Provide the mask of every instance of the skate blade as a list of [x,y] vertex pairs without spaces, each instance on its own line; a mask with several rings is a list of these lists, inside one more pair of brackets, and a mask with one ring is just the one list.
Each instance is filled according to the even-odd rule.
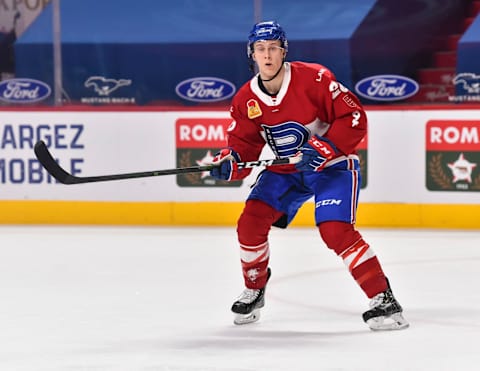
[[255,322],[259,320],[260,318],[260,311],[261,310],[257,309],[248,314],[237,314],[234,319],[234,324],[237,325],[243,325]]
[[405,319],[401,313],[396,313],[390,316],[382,316],[368,320],[367,323],[372,331],[385,331],[398,330],[405,329],[409,327],[409,323]]

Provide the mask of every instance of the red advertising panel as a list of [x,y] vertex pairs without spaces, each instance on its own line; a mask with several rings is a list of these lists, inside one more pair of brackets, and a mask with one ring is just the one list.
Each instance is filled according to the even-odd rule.
[[[213,159],[214,155],[218,150],[226,145],[226,134],[228,126],[232,123],[232,119],[228,118],[182,118],[176,120],[175,127],[175,134],[177,167],[181,167],[200,166],[210,164]],[[177,184],[181,187],[207,187],[211,186],[234,187],[239,187],[242,183],[241,181],[229,182],[216,180],[210,176],[208,171],[198,173],[193,173],[177,175]]]
[[426,126],[426,184],[428,189],[434,191],[480,191],[480,120],[429,120]]

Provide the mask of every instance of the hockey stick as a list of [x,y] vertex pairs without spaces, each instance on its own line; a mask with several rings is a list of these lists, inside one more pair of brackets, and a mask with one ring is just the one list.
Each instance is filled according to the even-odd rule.
[[[43,141],[38,141],[34,147],[34,151],[37,158],[44,168],[58,181],[63,184],[76,184],[97,182],[137,178],[190,173],[209,171],[217,165],[209,165],[186,167],[171,169],[117,174],[83,177],[78,177],[68,173],[54,159]],[[246,162],[241,162],[237,163],[239,169],[250,168],[265,166],[290,164],[294,164],[301,160],[299,157],[290,157],[292,158],[262,160]]]

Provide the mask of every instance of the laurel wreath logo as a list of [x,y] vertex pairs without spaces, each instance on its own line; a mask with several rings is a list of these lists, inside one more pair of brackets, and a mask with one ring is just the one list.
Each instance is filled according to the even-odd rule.
[[451,190],[455,189],[451,180],[445,173],[442,166],[442,153],[437,155],[433,155],[429,163],[428,172],[431,177],[436,184],[442,189]]
[[[180,174],[179,176],[182,177],[188,182],[193,185],[197,185],[202,183],[201,180],[201,173],[188,173],[184,174]],[[180,157],[179,162],[180,167],[187,167],[192,166],[191,153],[191,151],[186,151],[182,153]]]
[[473,180],[472,184],[470,188],[470,189],[479,190],[480,190],[480,174],[478,174]]
[[360,175],[362,179],[362,183],[365,183],[366,181],[366,163],[365,158],[362,152],[360,151],[358,152],[360,171]]

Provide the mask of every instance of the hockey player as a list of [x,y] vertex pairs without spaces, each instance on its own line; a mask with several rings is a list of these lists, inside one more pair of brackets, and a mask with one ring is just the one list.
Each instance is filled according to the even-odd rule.
[[[255,24],[248,37],[247,53],[252,63],[256,63],[259,73],[239,89],[232,102],[231,115],[234,121],[228,130],[226,147],[218,152],[213,161],[214,166],[210,176],[227,181],[239,180],[250,174],[250,169],[238,169],[236,162],[257,160],[266,143],[277,158],[296,157],[299,163],[267,167],[259,176],[249,195],[237,224],[237,230],[243,275],[246,288],[231,308],[236,315],[234,324],[243,324],[257,321],[264,305],[266,284],[270,277],[268,235],[272,226],[286,228],[302,205],[313,196],[315,204],[315,221],[322,239],[344,262],[350,273],[370,300],[370,310],[363,313],[363,319],[373,331],[408,328],[408,322],[403,318],[402,308],[393,295],[387,279],[373,250],[354,227],[360,181],[359,159],[354,150],[365,135],[367,128],[367,117],[357,97],[338,81],[330,70],[319,64],[286,61],[288,42],[284,31],[278,23],[270,21]],[[335,201],[325,206],[325,200]]]

